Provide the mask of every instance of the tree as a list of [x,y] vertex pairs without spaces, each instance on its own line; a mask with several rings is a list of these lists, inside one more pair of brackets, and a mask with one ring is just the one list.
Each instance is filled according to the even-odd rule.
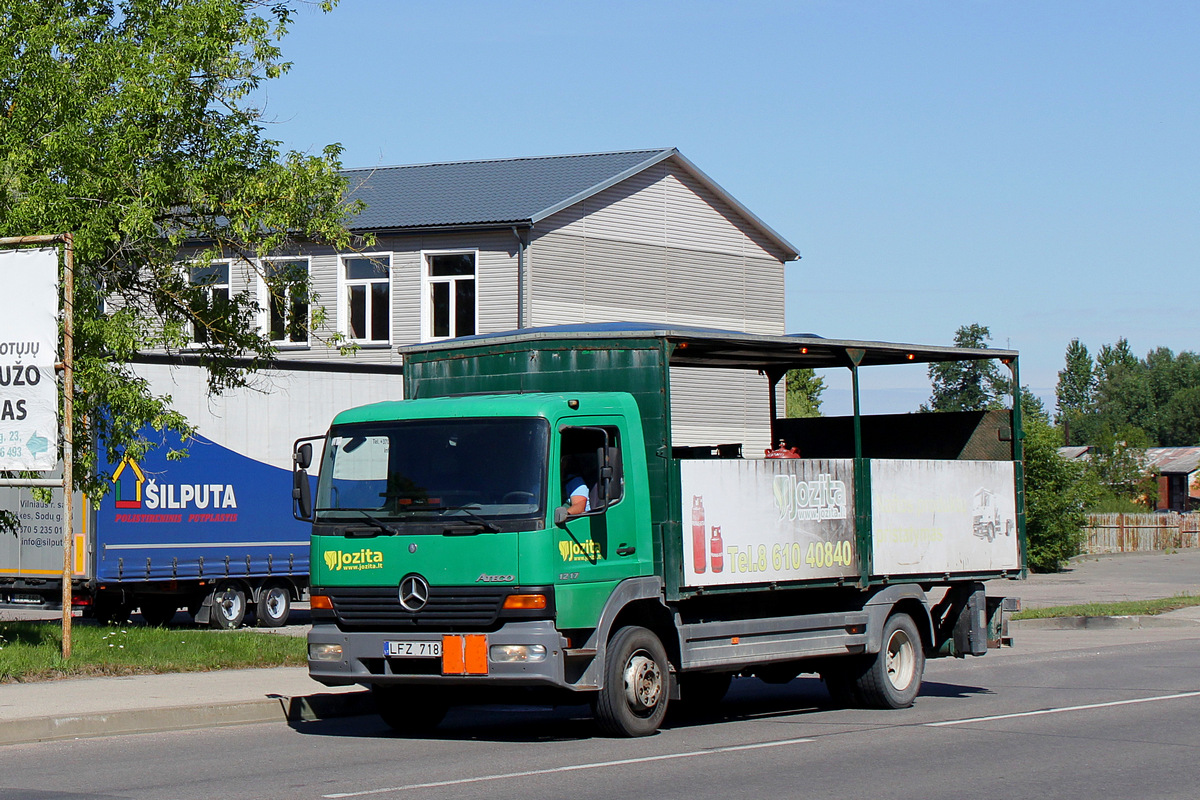
[[822,402],[820,396],[825,389],[824,378],[816,375],[813,369],[791,369],[785,374],[785,413],[787,417],[821,417],[820,407]]
[[1097,494],[1096,484],[1080,463],[1065,459],[1058,454],[1059,436],[1044,411],[1026,400],[1027,390],[1022,395],[1026,528],[1028,565],[1037,572],[1058,571],[1069,557],[1078,554],[1086,519],[1085,510],[1094,500]]
[[[346,224],[358,207],[347,204],[336,144],[318,156],[279,151],[279,142],[266,138],[251,95],[263,82],[287,71],[278,43],[288,29],[294,11],[277,0],[0,0],[0,236],[73,232],[75,275],[75,485],[97,497],[108,488],[108,476],[96,472],[101,447],[114,464],[125,454],[139,458],[151,445],[140,433],[147,426],[189,433],[187,421],[172,409],[170,396],[154,396],[128,365],[135,353],[150,349],[179,350],[193,338],[204,343],[199,352],[214,391],[244,384],[249,370],[269,364],[276,351],[255,323],[257,299],[248,293],[227,297],[194,280],[180,265],[181,251],[196,244],[194,276],[216,257],[241,259],[253,266],[259,257],[315,241],[343,248],[352,242]],[[312,299],[306,275],[271,284],[286,297]]]
[[1145,450],[1149,443],[1149,438],[1145,432],[1127,423],[1115,432],[1104,425],[1093,443],[1086,466],[1098,485],[1100,500],[1118,500],[1154,508],[1157,500],[1157,472],[1148,469]]
[[1079,422],[1091,409],[1093,402],[1093,394],[1096,382],[1094,364],[1086,347],[1077,338],[1070,341],[1065,354],[1065,368],[1058,373],[1056,397],[1058,411],[1057,422],[1064,432],[1064,445],[1078,444],[1080,439]]
[[[1009,381],[1003,377],[993,359],[943,362],[930,364],[928,373],[932,386],[932,393],[929,403],[921,407],[921,411],[974,411],[1002,408],[1003,404],[1000,398],[1009,391]],[[988,327],[974,324],[958,328],[954,341],[955,347],[986,349],[990,334]]]

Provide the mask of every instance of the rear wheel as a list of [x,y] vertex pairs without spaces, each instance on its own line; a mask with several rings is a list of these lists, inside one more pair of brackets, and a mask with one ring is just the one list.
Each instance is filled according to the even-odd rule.
[[178,609],[175,598],[159,598],[145,598],[141,600],[140,612],[144,621],[148,626],[161,627],[165,626],[173,620]]
[[399,733],[411,735],[428,733],[440,724],[450,707],[444,692],[428,687],[396,687],[376,685],[372,687],[371,694],[377,713],[390,728]]
[[130,619],[131,607],[128,603],[116,600],[109,597],[102,596],[95,599],[91,616],[100,624],[111,624],[120,625],[125,623]]
[[653,734],[660,726],[667,710],[669,682],[669,663],[665,649],[657,636],[646,628],[631,626],[620,629],[608,643],[605,659],[604,687],[597,695],[593,703],[593,711],[602,730],[613,736],[635,737]]
[[235,584],[227,583],[219,585],[214,591],[209,618],[210,626],[217,629],[235,629],[241,626],[245,618],[247,603],[245,591]]
[[878,708],[903,708],[912,705],[920,689],[925,661],[921,638],[914,621],[907,613],[897,613],[890,617],[884,625],[881,650],[856,682],[857,694],[865,705]]
[[290,589],[285,585],[277,583],[270,583],[263,587],[256,608],[256,624],[261,627],[280,627],[286,624],[290,613],[291,597]]

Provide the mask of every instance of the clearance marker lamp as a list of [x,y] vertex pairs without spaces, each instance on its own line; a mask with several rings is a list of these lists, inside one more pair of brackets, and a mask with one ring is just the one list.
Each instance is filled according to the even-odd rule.
[[343,652],[343,648],[341,644],[333,643],[310,643],[308,647],[308,655],[310,661],[338,661],[342,660]]
[[310,596],[310,609],[333,610],[332,602],[330,596],[315,594]]
[[510,644],[508,645],[491,645],[490,650],[490,660],[495,663],[537,663],[545,661],[547,653],[546,647],[542,645],[528,645]]

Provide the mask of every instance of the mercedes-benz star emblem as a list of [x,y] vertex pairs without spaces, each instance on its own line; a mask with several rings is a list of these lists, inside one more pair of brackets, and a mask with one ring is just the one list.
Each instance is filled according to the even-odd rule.
[[405,577],[400,581],[398,599],[402,607],[411,612],[419,611],[428,603],[430,591],[428,583],[422,576],[413,574]]

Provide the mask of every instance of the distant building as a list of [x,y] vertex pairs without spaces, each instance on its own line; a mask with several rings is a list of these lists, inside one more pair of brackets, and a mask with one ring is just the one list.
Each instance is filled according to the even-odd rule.
[[[1200,507],[1200,447],[1152,447],[1145,450],[1145,468],[1149,470],[1155,468],[1160,472],[1159,485],[1158,510],[1184,512]],[[1068,459],[1086,459],[1090,456],[1091,446],[1072,446],[1058,448],[1059,454]]]

